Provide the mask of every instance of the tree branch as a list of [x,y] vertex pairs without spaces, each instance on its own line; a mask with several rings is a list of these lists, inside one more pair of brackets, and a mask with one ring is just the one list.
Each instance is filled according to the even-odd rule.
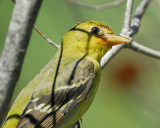
[[43,0],[16,0],[16,3],[13,12],[8,32],[5,42],[4,49],[2,53],[2,55],[0,59],[0,118],[2,122],[2,120],[7,110],[16,84],[19,76],[23,61],[23,60],[27,47],[30,37],[35,20],[42,1]]
[[126,44],[120,44],[116,46],[111,47],[113,48],[109,50],[102,58],[100,65],[101,65],[101,69],[103,69],[110,61],[110,60],[120,52],[123,47],[124,49],[124,45]]
[[126,9],[124,19],[123,26],[121,31],[121,35],[125,35],[125,36],[129,37],[128,33],[130,30],[130,23],[132,11],[133,3],[134,0],[128,0],[126,5]]
[[[37,32],[39,34],[50,44],[57,48],[58,50],[60,46],[60,45],[57,44],[50,39],[42,33],[38,27],[36,26],[34,26],[34,28]],[[12,1],[15,5],[15,0],[13,0]]]
[[48,43],[52,45],[58,49],[59,49],[60,45],[57,44],[47,37],[41,32],[37,26],[34,26],[34,29],[45,39]]
[[102,5],[94,6],[83,3],[76,0],[69,0],[67,1],[73,4],[87,8],[94,9],[95,10],[99,10],[113,7],[120,5],[126,1],[127,0],[119,0],[112,2]]
[[140,23],[141,19],[145,12],[149,4],[152,0],[142,0],[142,1],[138,7],[137,8],[135,12],[134,17],[132,20],[131,25],[131,31],[130,36],[132,36],[138,32],[140,25]]
[[[133,11],[131,11],[133,4],[133,0],[128,0],[127,2],[125,15],[124,20],[123,29],[122,27],[121,35],[125,36],[131,39],[131,35],[132,36],[137,33],[140,26],[140,23],[143,15],[148,6],[151,1],[152,0],[142,0],[138,7],[137,8],[134,17],[132,21],[132,23],[130,26],[131,19],[130,21],[131,13]],[[152,57],[160,59],[159,58],[159,52],[146,47],[139,44],[135,42],[130,42],[132,43],[118,45],[113,47],[109,52],[107,52],[105,56],[104,55],[101,61],[101,68],[103,69],[106,64],[121,50],[126,47],[127,47],[133,50]]]
[[160,52],[152,49],[139,44],[134,41],[133,42],[126,44],[125,47],[135,51],[143,54],[154,58],[160,59]]
[[[125,13],[123,26],[121,32],[122,35],[128,37],[129,39],[128,33],[130,30],[130,20],[132,11],[133,1],[134,0],[127,0],[126,9]],[[101,68],[102,70],[115,55],[116,55],[124,48],[125,44],[119,44],[121,45],[113,46],[111,50],[109,51],[103,56],[100,65],[101,63]]]

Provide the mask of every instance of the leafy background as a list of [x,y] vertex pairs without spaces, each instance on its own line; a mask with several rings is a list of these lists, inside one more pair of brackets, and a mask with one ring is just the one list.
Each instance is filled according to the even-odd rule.
[[[124,49],[108,64],[102,72],[102,77],[96,97],[90,108],[83,117],[82,128],[95,128],[99,127],[118,128],[159,128],[160,126],[160,89],[160,61],[140,54],[128,49]],[[75,24],[78,22],[89,20],[94,20],[108,23],[116,33],[120,33],[122,27],[125,8],[125,3],[116,7],[97,11],[77,6],[63,0],[47,0],[43,2],[36,23],[40,30],[55,42],[60,43],[64,34]],[[12,102],[25,85],[43,68],[54,55],[56,53],[57,49],[46,43],[44,39],[33,30],[31,39],[25,58],[21,74],[13,96]],[[140,29],[137,35],[134,36],[134,40],[146,46],[160,51],[160,17],[159,12],[160,4],[159,0],[152,1],[143,18]],[[11,0],[0,0],[0,51],[2,51],[3,46],[7,32],[8,27],[14,5]],[[114,0],[81,0],[81,2],[87,3],[93,5],[97,5],[104,4]],[[135,0],[133,10],[135,10],[136,6],[139,4],[140,0]]]

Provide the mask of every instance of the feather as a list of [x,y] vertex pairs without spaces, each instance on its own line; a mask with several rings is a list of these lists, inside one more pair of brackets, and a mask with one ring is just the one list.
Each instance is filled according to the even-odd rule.
[[[93,63],[87,60],[83,59],[84,60],[80,61],[76,69],[75,74],[73,79],[71,80],[70,85],[66,84],[69,82],[65,79],[69,79],[73,72],[73,70],[77,63],[76,62],[78,61],[74,61],[61,71],[59,73],[57,77],[57,81],[55,95],[55,103],[53,107],[51,107],[51,100],[52,94],[44,95],[40,97],[34,97],[34,93],[26,108],[25,107],[25,111],[21,117],[21,118],[18,123],[17,128],[35,127],[51,127],[55,126],[67,116],[74,109],[76,105],[86,98],[86,97],[90,90],[93,84],[95,73],[95,71]],[[68,75],[64,75],[65,72]],[[63,78],[65,80],[62,82]],[[56,117],[54,120],[54,116]],[[59,84],[62,83],[63,85]],[[37,100],[34,99],[38,98],[37,99]],[[52,123],[55,122],[55,124]]]

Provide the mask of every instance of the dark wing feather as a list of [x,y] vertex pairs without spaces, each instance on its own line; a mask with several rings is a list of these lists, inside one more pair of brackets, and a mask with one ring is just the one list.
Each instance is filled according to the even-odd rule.
[[[84,59],[77,64],[77,60],[69,65],[58,74],[56,85],[56,88],[54,96],[55,98],[54,107],[51,107],[51,94],[41,96],[41,97],[36,99],[36,97],[32,98],[25,109],[18,123],[17,128],[25,128],[32,127],[43,128],[41,127],[49,128],[55,126],[68,115],[77,104],[78,103],[84,99],[85,99],[91,88],[93,84],[95,73],[95,69],[93,63],[87,60]],[[77,66],[75,71],[73,71],[75,66]],[[63,75],[66,73],[68,75]],[[71,76],[73,77],[71,80]]]

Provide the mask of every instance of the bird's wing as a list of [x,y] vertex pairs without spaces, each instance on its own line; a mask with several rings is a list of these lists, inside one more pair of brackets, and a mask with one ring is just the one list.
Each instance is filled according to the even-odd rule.
[[[44,95],[42,96],[37,98],[33,96],[28,104],[25,109],[17,125],[17,128],[35,127],[39,128],[43,127],[47,127],[47,128],[55,126],[68,115],[77,104],[84,99],[85,99],[91,88],[92,87],[95,75],[95,68],[92,62],[84,59],[80,61],[76,61],[70,64],[60,72],[58,74],[56,81],[56,86],[54,92],[54,96],[52,91],[49,95]],[[54,98],[54,102],[53,104],[53,100]]]

